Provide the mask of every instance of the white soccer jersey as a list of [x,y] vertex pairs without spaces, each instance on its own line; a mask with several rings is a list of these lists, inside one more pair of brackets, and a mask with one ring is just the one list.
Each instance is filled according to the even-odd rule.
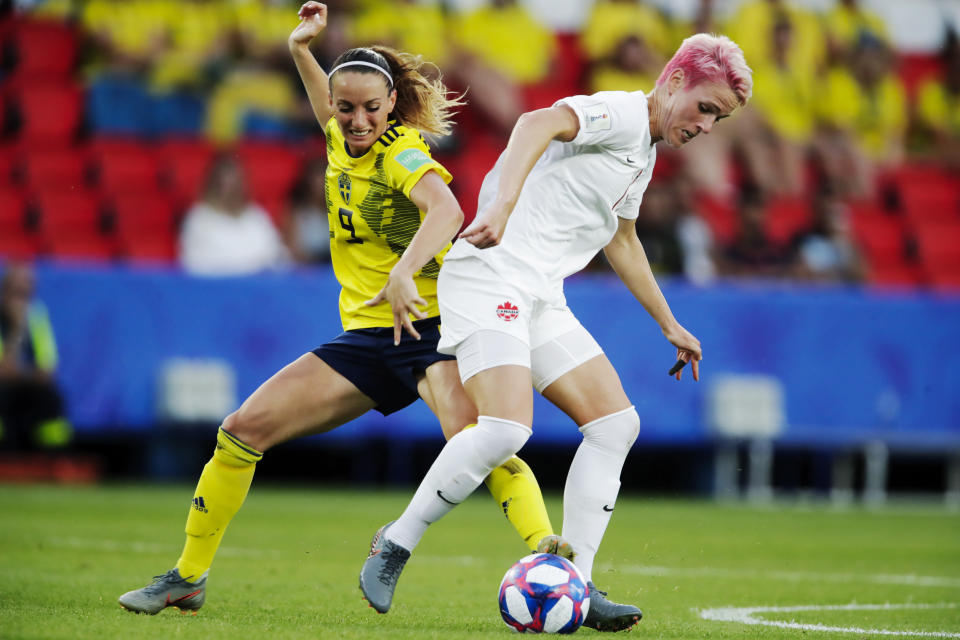
[[[499,245],[482,250],[463,240],[456,241],[445,261],[474,257],[485,262],[504,279],[545,300],[561,301],[563,279],[585,267],[596,253],[610,242],[618,228],[618,218],[636,219],[643,192],[649,183],[656,157],[655,147],[651,143],[646,96],[641,92],[611,92],[565,98],[555,103],[568,105],[576,113],[580,126],[576,139],[569,142],[551,141],[527,178]],[[491,204],[496,195],[503,158],[503,154],[484,179],[478,200],[478,216]]]

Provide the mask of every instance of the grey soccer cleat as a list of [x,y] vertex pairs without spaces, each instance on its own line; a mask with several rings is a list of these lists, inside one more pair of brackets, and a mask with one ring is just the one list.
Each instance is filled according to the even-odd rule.
[[390,522],[380,528],[372,539],[370,552],[361,570],[359,581],[361,591],[370,606],[380,613],[385,613],[390,609],[394,592],[401,572],[412,552],[393,542],[385,539],[385,532],[394,522]]
[[612,602],[606,598],[607,593],[596,588],[592,581],[588,581],[587,585],[589,590],[590,604],[589,611],[582,625],[601,631],[614,632],[629,629],[638,623],[642,617],[642,613],[640,609],[632,605],[622,604]]
[[566,539],[559,535],[547,535],[538,542],[536,550],[537,553],[548,553],[560,556],[572,562],[574,561],[576,554],[572,546]]
[[205,600],[205,587],[207,576],[206,571],[197,582],[189,582],[180,576],[179,569],[175,568],[163,575],[155,576],[152,583],[142,588],[124,594],[117,600],[124,609],[137,613],[156,614],[168,606],[176,607],[183,613],[192,612],[193,616],[201,608]]

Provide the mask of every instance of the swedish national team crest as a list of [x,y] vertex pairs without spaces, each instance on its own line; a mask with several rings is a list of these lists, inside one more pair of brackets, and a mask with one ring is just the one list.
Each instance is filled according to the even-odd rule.
[[351,188],[352,188],[351,179],[349,175],[345,173],[341,173],[338,178],[338,186],[341,197],[345,204],[350,204]]

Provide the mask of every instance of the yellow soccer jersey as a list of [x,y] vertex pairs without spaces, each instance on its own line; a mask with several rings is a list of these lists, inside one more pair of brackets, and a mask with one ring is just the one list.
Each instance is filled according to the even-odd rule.
[[920,85],[917,95],[917,114],[921,122],[936,131],[943,131],[953,136],[960,135],[960,97],[949,92],[941,81],[937,79],[928,79]]
[[[328,165],[326,173],[326,195],[330,229],[332,262],[336,276],[342,287],[340,298],[341,319],[345,330],[393,326],[392,310],[387,302],[370,308],[363,303],[374,297],[385,285],[390,272],[408,246],[425,216],[409,198],[410,192],[424,174],[434,169],[448,184],[453,176],[430,155],[429,149],[420,133],[391,120],[388,128],[363,156],[354,157],[350,154],[336,119],[332,116],[326,127]],[[436,291],[436,283],[443,257],[450,247],[449,243],[413,277],[419,293],[428,303],[424,311],[431,317],[439,315]]]

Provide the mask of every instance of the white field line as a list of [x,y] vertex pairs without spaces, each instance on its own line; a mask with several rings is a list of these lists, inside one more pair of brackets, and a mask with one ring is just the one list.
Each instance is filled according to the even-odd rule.
[[[609,563],[601,563],[597,568],[597,574],[605,571],[659,577],[699,578],[704,577],[737,578],[797,582],[816,582],[885,584],[907,586],[960,588],[960,577],[938,576],[929,576],[910,574],[829,573],[825,572],[777,571],[725,569],[706,567],[693,567],[689,568],[637,565],[616,565]],[[476,556],[415,556],[418,562],[428,562],[463,566],[484,565],[489,561]]]
[[859,604],[854,603],[846,605],[812,605],[776,607],[729,607],[708,609],[699,611],[700,617],[706,620],[728,622],[736,622],[749,625],[758,625],[806,631],[819,631],[894,636],[960,638],[960,633],[948,631],[924,631],[862,628],[858,627],[847,627],[773,620],[755,617],[756,614],[819,611],[889,611],[909,609],[913,610],[956,609],[958,604],[952,603],[922,604],[918,603],[894,604]]
[[[660,577],[672,577],[695,578],[701,577],[746,578],[800,582],[865,583],[909,586],[960,588],[960,578],[954,577],[905,574],[833,573],[723,569],[706,567],[685,568],[641,565],[616,565],[605,563],[597,567],[598,572],[610,570],[622,573]],[[73,537],[48,537],[42,542],[53,547],[148,554],[176,553],[182,549],[180,544],[163,544],[132,540],[116,540]],[[486,565],[489,559],[469,555],[457,556],[416,555],[417,562],[446,564],[463,566]],[[285,555],[287,551],[254,547],[221,546],[218,553],[226,556],[237,557]]]
[[692,578],[703,577],[748,578],[797,582],[824,582],[843,583],[847,582],[897,585],[908,586],[960,588],[960,577],[936,576],[927,576],[911,574],[889,574],[843,573],[797,571],[779,571],[740,569],[725,569],[706,567],[683,568],[640,565],[616,565],[605,563],[600,566],[600,570],[612,570],[617,572],[658,577],[687,577]]

